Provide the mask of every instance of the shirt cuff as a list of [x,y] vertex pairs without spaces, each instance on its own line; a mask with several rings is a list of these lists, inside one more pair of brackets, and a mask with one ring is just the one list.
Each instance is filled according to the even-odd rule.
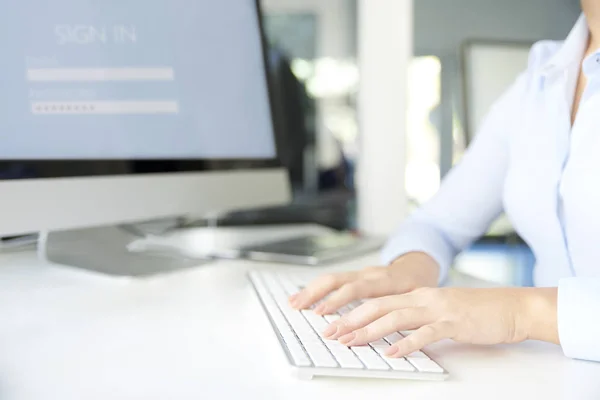
[[384,265],[390,264],[401,256],[411,252],[421,252],[425,253],[434,259],[438,264],[440,268],[440,274],[439,285],[445,281],[454,258],[457,252],[437,230],[424,224],[412,221],[404,224],[398,233],[392,236],[383,249],[381,255],[381,260]]
[[560,281],[558,295],[558,326],[561,345],[566,356],[571,358],[595,361],[600,361],[600,320],[598,316],[600,309],[600,278],[567,278]]

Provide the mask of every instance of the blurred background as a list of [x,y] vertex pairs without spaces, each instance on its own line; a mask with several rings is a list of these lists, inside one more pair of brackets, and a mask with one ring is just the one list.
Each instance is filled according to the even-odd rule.
[[[422,204],[439,189],[440,180],[461,157],[469,141],[467,129],[464,93],[465,79],[463,65],[465,46],[486,42],[490,45],[523,46],[525,54],[535,41],[546,39],[564,40],[580,13],[579,0],[507,0],[500,2],[492,0],[419,0],[414,3],[414,56],[409,74],[409,119],[406,182],[406,189],[413,205]],[[272,62],[284,93],[291,108],[281,111],[291,113],[288,136],[303,135],[304,159],[303,170],[297,165],[293,175],[298,197],[310,193],[325,192],[342,186],[353,188],[352,167],[358,154],[359,126],[357,120],[356,95],[360,78],[357,56],[358,9],[356,0],[263,0],[266,30],[271,49]]]
[[[264,19],[270,50],[271,72],[275,90],[278,139],[282,161],[288,167],[294,186],[294,204],[284,209],[240,213],[225,217],[223,223],[271,223],[275,220],[296,221],[312,221],[339,229],[352,229],[356,224],[355,171],[361,134],[357,113],[357,95],[361,74],[358,62],[359,5],[356,0],[262,0]],[[405,185],[410,210],[422,204],[436,193],[444,176],[461,158],[488,107],[526,65],[528,50],[535,41],[546,39],[563,40],[580,14],[579,0],[419,0],[414,2],[414,57],[409,68],[408,116]],[[502,217],[492,228],[489,234],[458,259],[456,268],[483,278],[507,284],[530,285],[533,257],[526,246],[513,232],[508,222]]]

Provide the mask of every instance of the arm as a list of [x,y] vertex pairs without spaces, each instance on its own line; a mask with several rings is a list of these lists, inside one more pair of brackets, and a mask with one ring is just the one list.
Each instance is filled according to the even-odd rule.
[[600,362],[600,278],[567,278],[560,281],[558,292],[558,332],[563,350],[566,356],[573,358]]
[[448,174],[436,196],[406,220],[384,248],[382,255],[384,264],[390,264],[404,254],[415,252],[426,253],[436,261],[440,268],[440,282],[444,279],[455,256],[485,232],[489,226],[503,211],[502,196],[508,161],[508,138],[512,130],[512,124],[518,118],[520,99],[525,90],[526,80],[522,75],[495,105],[485,120],[480,131],[460,163]]
[[335,310],[353,300],[360,298],[372,298],[409,292],[417,288],[435,286],[445,278],[446,273],[456,254],[484,232],[488,226],[502,211],[502,192],[508,161],[508,136],[511,130],[512,122],[517,117],[518,105],[526,84],[524,74],[497,103],[484,123],[481,131],[459,165],[452,170],[444,181],[441,189],[435,197],[406,221],[385,247],[382,254],[384,265],[393,265],[382,268],[368,268],[362,271],[328,275],[322,276],[290,299],[291,305],[299,309],[305,308],[328,296],[316,311],[320,313],[326,313]]
[[[530,339],[559,344],[559,325],[557,319],[558,293],[557,288],[445,289],[422,288],[405,294],[383,297],[364,304],[330,326],[325,333],[328,338],[340,340],[345,346],[361,345],[378,339],[393,331],[414,329],[415,333],[397,343],[388,350],[388,356],[403,356],[441,339],[450,338],[460,342],[479,344],[514,343]],[[383,253],[384,262],[391,263],[391,273],[399,273],[404,268],[423,268],[426,274],[431,274],[431,264],[438,264],[442,281],[455,255],[484,233],[495,218],[502,212],[504,181],[508,166],[509,140],[514,121],[518,121],[520,100],[526,88],[526,81],[523,75],[494,106],[477,137],[460,164],[451,171],[436,196],[407,220],[386,246]],[[568,306],[568,314],[582,323],[583,317],[572,313],[573,306]],[[575,345],[578,329],[571,322]],[[571,289],[578,294],[582,293],[579,287]],[[421,257],[422,262],[412,261],[416,256]],[[596,295],[596,304],[600,304],[600,295]],[[587,339],[599,336],[597,331]]]

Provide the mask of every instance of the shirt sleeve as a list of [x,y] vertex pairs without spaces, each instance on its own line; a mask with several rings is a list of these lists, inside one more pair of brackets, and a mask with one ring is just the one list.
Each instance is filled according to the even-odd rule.
[[567,278],[560,281],[558,293],[558,323],[559,337],[563,351],[567,357],[600,362],[600,321],[598,317],[600,309],[600,278]]
[[494,220],[503,212],[503,190],[509,157],[508,141],[510,133],[520,111],[521,97],[526,89],[525,75],[522,75],[502,97],[497,101],[485,119],[480,130],[459,164],[451,170],[444,180],[438,193],[428,202],[407,219],[390,239],[382,251],[382,260],[385,266],[408,252],[423,252],[434,258],[441,268],[440,283],[444,280],[455,256],[479,237],[484,234]]

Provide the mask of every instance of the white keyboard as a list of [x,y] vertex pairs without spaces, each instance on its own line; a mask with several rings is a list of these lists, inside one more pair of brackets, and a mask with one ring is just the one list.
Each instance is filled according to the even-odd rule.
[[301,276],[282,272],[255,272],[250,272],[249,277],[259,297],[291,365],[298,369],[300,377],[310,379],[315,376],[361,377],[430,380],[445,380],[449,375],[442,367],[423,352],[416,352],[404,358],[394,359],[383,356],[387,348],[408,333],[397,332],[366,346],[347,347],[334,340],[327,340],[320,335],[329,324],[362,303],[354,302],[344,307],[335,314],[323,316],[316,315],[312,310],[297,311],[291,308],[288,303],[289,296],[299,291],[307,282]]

